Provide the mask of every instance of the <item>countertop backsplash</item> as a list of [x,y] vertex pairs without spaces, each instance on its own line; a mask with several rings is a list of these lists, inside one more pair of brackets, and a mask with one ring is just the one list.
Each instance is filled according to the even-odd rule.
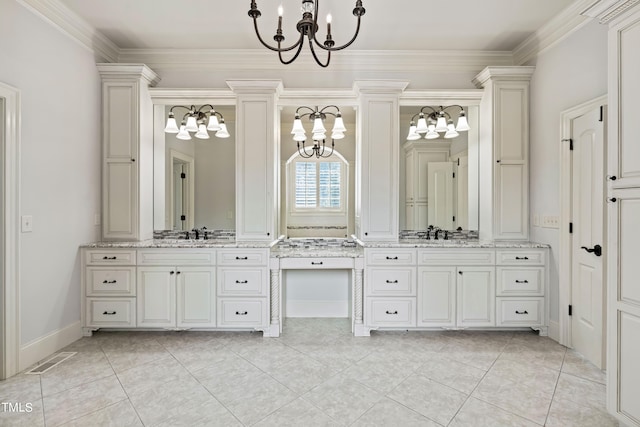
[[[204,238],[204,231],[206,231],[208,239],[217,240],[228,240],[235,241],[235,230],[211,229],[199,229],[200,239]],[[154,230],[153,239],[169,239],[173,240],[186,239],[187,230]],[[193,239],[194,233],[193,231],[189,231],[190,239]]]

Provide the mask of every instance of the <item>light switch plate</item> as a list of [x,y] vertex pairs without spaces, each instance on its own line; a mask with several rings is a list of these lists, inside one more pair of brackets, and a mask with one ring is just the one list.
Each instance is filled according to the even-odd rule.
[[33,230],[33,217],[30,215],[23,215],[21,218],[21,230],[23,233],[32,232]]
[[540,227],[540,218],[539,214],[535,213],[533,216],[533,226],[538,227]]
[[101,223],[101,218],[100,214],[96,213],[95,215],[94,213],[94,224],[95,226],[99,226]]
[[543,216],[543,221],[542,226],[546,228],[559,228],[559,217],[557,216]]

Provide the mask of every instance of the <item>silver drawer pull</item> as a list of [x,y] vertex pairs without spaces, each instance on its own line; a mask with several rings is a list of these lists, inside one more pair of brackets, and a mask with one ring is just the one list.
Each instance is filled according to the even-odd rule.
[[118,282],[115,280],[107,281],[109,280],[103,280],[103,282],[101,283],[106,284],[114,284]]
[[387,256],[386,255],[386,259],[389,260],[398,260],[398,256],[393,257]]
[[386,314],[391,315],[397,315],[398,313],[398,311],[397,310],[392,312],[388,310],[387,309]]
[[106,311],[105,312],[104,310],[103,315],[116,315],[117,312],[115,311],[110,312]]
[[241,280],[243,281],[237,280],[234,282],[237,284],[246,284],[249,282],[246,280]]
[[516,310],[515,313],[518,314],[528,314],[528,311],[527,310],[521,311]]
[[243,316],[248,314],[248,312],[246,311],[242,312],[236,311],[235,313],[236,315],[240,315]]
[[391,284],[397,284],[398,282],[398,280],[386,280],[386,283]]
[[518,260],[529,260],[529,258],[525,256],[526,257],[520,257],[516,256],[515,259]]
[[247,256],[243,257],[240,257],[236,256],[235,259],[238,260],[248,260],[248,257]]
[[322,261],[318,262],[313,262],[312,260],[311,265],[323,265],[323,262]]
[[530,282],[527,280],[515,280],[515,283],[524,284],[526,284]]
[[104,257],[101,259],[106,260],[115,260],[118,258],[115,256],[110,257],[106,256],[102,256]]

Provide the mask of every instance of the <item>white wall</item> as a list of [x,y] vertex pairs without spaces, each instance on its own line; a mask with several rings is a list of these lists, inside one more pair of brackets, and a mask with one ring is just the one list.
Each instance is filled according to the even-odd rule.
[[100,128],[100,79],[91,53],[13,0],[0,0],[0,81],[20,89],[22,106],[20,181],[20,215],[33,215],[33,232],[20,234],[20,290],[21,342],[23,346],[54,331],[80,321],[80,268],[79,245],[99,239],[99,227],[94,225],[94,214],[100,213]]
[[[560,216],[560,189],[559,184],[560,164],[559,159],[560,147],[560,115],[562,111],[607,93],[607,27],[594,21],[586,25],[548,51],[538,57],[536,67],[531,83],[530,196],[531,219],[534,214]],[[551,244],[550,283],[550,319],[556,322],[559,318],[559,309],[558,305],[559,293],[558,265],[559,233],[557,229],[531,227],[530,236],[533,241]]]

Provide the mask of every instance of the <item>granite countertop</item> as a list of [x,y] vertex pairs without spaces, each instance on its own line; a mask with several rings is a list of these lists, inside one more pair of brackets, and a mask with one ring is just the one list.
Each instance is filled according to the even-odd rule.
[[396,242],[367,242],[363,245],[367,248],[477,248],[500,249],[518,249],[522,248],[526,249],[549,248],[548,244],[525,241],[490,241],[470,239],[471,240],[447,240],[405,239],[401,239]]
[[134,249],[157,248],[270,248],[275,242],[251,241],[243,241],[239,242],[229,239],[210,239],[206,240],[202,239],[197,240],[191,239],[149,239],[142,241],[118,241],[96,242],[81,245],[85,248],[127,248]]
[[292,239],[285,239],[278,242],[278,244],[274,245],[271,251],[271,257],[280,258],[326,257],[337,257],[352,258],[363,257],[363,248],[354,239],[332,238],[294,238]]

